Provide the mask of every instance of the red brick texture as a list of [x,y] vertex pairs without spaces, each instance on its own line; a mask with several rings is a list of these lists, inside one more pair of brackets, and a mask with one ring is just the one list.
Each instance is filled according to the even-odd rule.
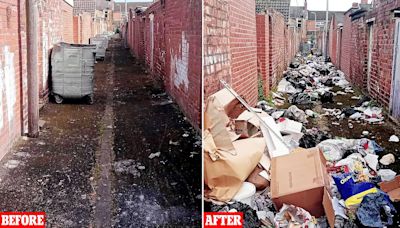
[[220,82],[221,79],[225,80],[227,83],[232,84],[231,75],[231,49],[229,35],[229,8],[228,1],[224,0],[217,0],[213,1],[207,0],[204,3],[204,25],[203,29],[204,33],[204,41],[203,45],[204,53],[204,65],[203,69],[204,73],[204,97],[206,98],[223,88],[222,84]]
[[74,37],[73,42],[76,43],[85,44],[89,44],[89,39],[95,35],[92,30],[92,21],[91,14],[87,12],[84,12],[73,16],[73,39]]
[[2,158],[9,149],[16,138],[20,135],[23,130],[23,122],[21,117],[24,115],[21,107],[22,97],[22,91],[26,91],[22,80],[26,80],[26,67],[23,67],[24,62],[26,65],[26,40],[25,33],[20,33],[26,26],[23,20],[21,24],[21,30],[18,28],[20,16],[25,14],[25,1],[6,0],[1,2],[0,3],[0,22],[1,26],[0,37],[0,158]]
[[194,1],[164,0],[166,1],[158,1],[151,5],[145,12],[137,14],[130,12],[130,17],[127,29],[127,42],[134,56],[140,60],[144,61],[154,75],[163,79],[166,90],[171,95],[194,126],[200,129],[201,117],[201,94],[202,48],[201,44],[202,38],[201,30],[202,26],[202,1],[198,0]]
[[246,101],[252,105],[256,104],[258,95],[257,88],[257,41],[256,26],[255,1],[249,0],[240,1],[226,0],[204,0],[204,15],[204,79],[205,83],[204,90],[206,98],[213,93],[217,92],[222,86],[219,80],[223,79],[229,83]]
[[257,51],[256,28],[255,1],[251,0],[235,1],[237,0],[228,0],[229,8],[230,39],[231,61],[231,70],[232,74],[231,83],[234,89],[251,105],[256,105],[258,97],[257,80],[258,79],[257,72]]
[[270,64],[269,59],[270,59],[269,48],[269,16],[267,15],[258,15],[256,16],[257,24],[257,59],[258,71],[261,77],[262,83],[263,81],[264,95],[270,94],[269,93],[269,80],[270,82],[269,75]]
[[286,70],[287,64],[285,57],[285,23],[283,15],[274,10],[269,9],[268,12],[270,19],[269,21],[270,25],[269,35],[270,63],[270,72],[269,70],[270,77],[269,84],[270,88],[274,88],[282,77],[285,70]]

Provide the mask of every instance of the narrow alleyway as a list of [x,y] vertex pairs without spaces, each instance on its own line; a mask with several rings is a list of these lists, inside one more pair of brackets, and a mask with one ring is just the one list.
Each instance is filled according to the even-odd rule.
[[160,83],[147,73],[122,45],[120,40],[111,40],[105,61],[96,64],[95,81],[95,103],[89,106],[82,101],[68,101],[60,106],[50,101],[41,111],[41,119],[45,121],[38,139],[23,138],[0,163],[0,207],[6,211],[45,211],[48,225],[58,227],[142,227],[146,224],[184,226],[201,225],[201,139],[165,93]]

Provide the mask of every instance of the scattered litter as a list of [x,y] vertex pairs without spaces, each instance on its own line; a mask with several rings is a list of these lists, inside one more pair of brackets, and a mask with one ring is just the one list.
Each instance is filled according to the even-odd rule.
[[400,140],[398,136],[394,135],[392,135],[389,140],[389,142],[395,142],[396,143],[400,142]]
[[171,140],[169,142],[170,145],[179,146],[179,142],[177,141],[175,142]]
[[9,160],[4,164],[4,168],[5,167],[9,169],[13,169],[17,167],[18,167],[18,165],[22,162],[18,160]]
[[342,198],[343,199],[345,200],[345,204],[347,207],[356,205],[360,204],[364,196],[369,194],[378,192],[378,190],[375,186],[374,184],[367,182],[362,182],[356,183],[354,180],[353,174],[351,173],[344,173],[346,174],[334,175],[333,178],[335,183],[337,187]]
[[369,132],[367,131],[363,131],[362,134],[364,136],[368,136],[369,134]]
[[278,121],[278,126],[280,130],[281,133],[288,134],[300,134],[303,127],[303,124],[286,118],[280,118]]
[[[387,195],[381,192],[378,192],[373,194],[369,194],[364,197],[360,205],[357,210],[357,217],[360,221],[363,226],[370,227],[384,227],[388,226],[393,225],[393,214],[397,213],[396,209],[393,206],[387,199]],[[385,214],[385,216],[380,215],[382,210]]]
[[381,169],[378,171],[378,175],[381,177],[382,181],[391,181],[395,179],[397,173],[390,169]]
[[384,156],[380,159],[379,163],[380,162],[382,164],[387,166],[394,163],[395,161],[395,156],[392,154],[388,154]]
[[185,138],[189,137],[189,134],[188,133],[185,133],[181,136]]
[[233,198],[233,200],[241,202],[253,207],[252,203],[254,199],[254,196],[256,192],[256,186],[253,184],[248,182],[244,182],[239,190]]
[[307,116],[305,112],[297,107],[298,106],[292,105],[285,111],[284,116],[285,117],[289,118],[289,119],[303,123],[308,123],[307,118]]
[[346,139],[329,139],[324,141],[317,145],[322,151],[324,153],[325,157],[328,161],[337,161],[341,160],[345,152],[350,149],[354,148],[357,142],[356,140]]
[[139,171],[140,170],[144,170],[145,168],[145,166],[138,166]]
[[152,158],[159,157],[161,154],[161,152],[155,152],[157,153],[152,153],[149,155],[149,159],[154,159]]
[[306,115],[312,118],[317,118],[318,117],[318,113],[317,113],[313,111],[308,109],[308,110],[305,111]]
[[314,217],[310,215],[310,213],[303,209],[302,208],[291,205],[284,204],[282,208],[280,210],[275,216],[275,223],[276,227],[306,227],[311,228],[316,227],[316,222]]
[[285,111],[277,111],[275,112],[274,112],[270,115],[276,120],[280,118],[284,115]]
[[136,177],[140,177],[140,173],[138,169],[138,166],[135,160],[129,159],[127,160],[122,160],[114,163],[114,171],[118,174],[130,174]]

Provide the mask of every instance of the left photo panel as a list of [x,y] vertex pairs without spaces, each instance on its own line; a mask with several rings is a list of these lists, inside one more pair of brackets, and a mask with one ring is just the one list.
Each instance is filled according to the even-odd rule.
[[0,139],[0,225],[23,225],[27,221],[40,227],[201,227],[202,217],[202,55],[202,0],[136,0],[5,0],[0,3]]

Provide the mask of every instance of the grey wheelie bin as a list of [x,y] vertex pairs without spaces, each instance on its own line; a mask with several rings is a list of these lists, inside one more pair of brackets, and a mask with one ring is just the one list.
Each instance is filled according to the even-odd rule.
[[55,99],[56,103],[62,103],[64,98],[71,98],[73,99],[86,98],[89,104],[93,104],[94,78],[95,53],[96,45],[87,45],[63,43],[56,44],[52,50],[51,59],[52,92]]
[[89,40],[90,44],[96,45],[96,59],[100,59],[103,60],[105,59],[106,51],[107,47],[108,49],[108,39],[106,36],[102,36],[98,35],[98,36],[90,38]]

